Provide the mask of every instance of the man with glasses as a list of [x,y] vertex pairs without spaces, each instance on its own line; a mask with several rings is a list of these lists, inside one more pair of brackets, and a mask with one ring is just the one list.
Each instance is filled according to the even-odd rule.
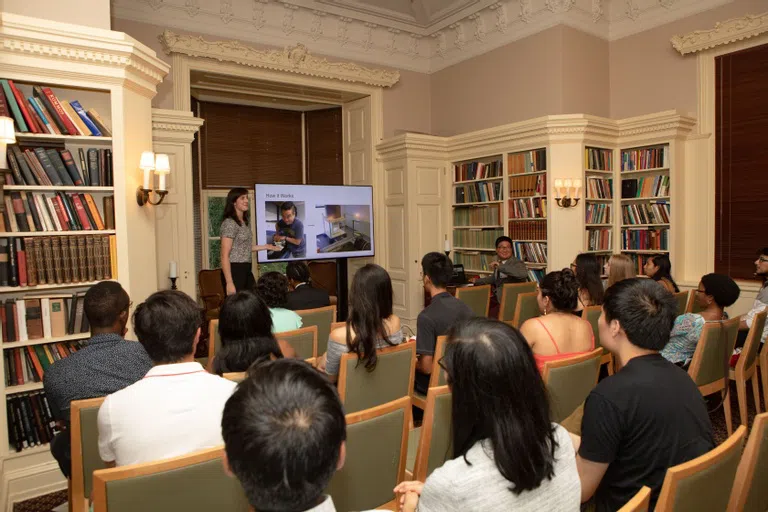
[[489,317],[496,318],[498,315],[502,294],[503,284],[508,283],[524,282],[528,280],[528,270],[525,263],[513,256],[512,246],[513,242],[511,238],[506,236],[502,236],[497,238],[495,243],[497,260],[491,262],[489,266],[493,270],[492,274],[486,277],[477,279],[473,282],[476,285],[492,284],[492,292],[489,310]]
[[[737,346],[742,346],[746,340],[747,335],[756,314],[762,311],[768,307],[768,246],[761,250],[755,263],[755,276],[762,280],[762,285],[757,295],[752,307],[748,313],[742,317],[739,328],[740,328],[739,336],[737,342]],[[768,337],[768,323],[761,334],[761,342],[765,343],[766,337]]]

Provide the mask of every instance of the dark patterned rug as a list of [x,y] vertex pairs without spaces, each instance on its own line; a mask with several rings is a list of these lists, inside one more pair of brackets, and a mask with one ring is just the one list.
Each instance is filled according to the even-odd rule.
[[55,508],[67,502],[68,498],[67,489],[59,491],[14,504],[13,508],[13,512],[50,512]]

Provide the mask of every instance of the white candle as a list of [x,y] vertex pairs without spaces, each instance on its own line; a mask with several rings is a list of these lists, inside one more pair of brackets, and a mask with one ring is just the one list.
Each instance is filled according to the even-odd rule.
[[167,190],[166,185],[166,173],[160,173],[158,176],[158,190],[164,191]]
[[169,273],[169,277],[172,278],[177,278],[177,264],[175,261],[171,261],[170,264]]
[[558,198],[562,197],[562,189],[563,183],[562,179],[555,179],[555,189],[556,197]]
[[444,243],[444,251],[446,252],[450,252],[451,249],[450,244],[446,236]]
[[142,188],[146,190],[150,189],[150,185],[151,169],[149,168],[144,168],[143,171],[143,186]]

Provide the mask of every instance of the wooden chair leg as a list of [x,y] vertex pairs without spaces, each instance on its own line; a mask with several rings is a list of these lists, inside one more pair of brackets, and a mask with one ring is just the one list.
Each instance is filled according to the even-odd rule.
[[730,387],[728,386],[725,394],[723,407],[724,409],[725,419],[728,435],[731,436],[733,432],[732,416],[731,407]]
[[754,373],[751,379],[754,398],[756,410],[756,414],[760,414],[761,412],[760,396],[758,380],[759,377],[758,372],[754,372]]
[[736,380],[737,396],[738,403],[739,407],[740,419],[742,425],[748,426],[747,402],[746,389],[746,382],[743,380]]

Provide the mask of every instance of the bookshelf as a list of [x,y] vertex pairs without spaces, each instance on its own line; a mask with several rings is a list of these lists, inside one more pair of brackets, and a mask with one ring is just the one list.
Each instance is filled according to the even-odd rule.
[[508,232],[513,241],[513,255],[523,261],[528,268],[529,278],[538,283],[544,276],[548,262],[548,245],[547,156],[546,148],[541,147],[534,149],[507,154],[507,172],[509,193],[508,208]]
[[615,241],[614,218],[615,205],[614,174],[614,153],[612,149],[602,147],[584,146],[584,170],[585,236],[584,253],[594,254],[602,269],[613,251]]
[[491,272],[489,265],[494,258],[496,238],[504,234],[503,215],[502,209],[504,200],[504,180],[503,159],[501,154],[453,163],[453,202],[452,206],[453,228],[453,259],[455,264],[463,264],[468,273],[486,274]]
[[671,210],[671,168],[670,147],[667,143],[621,149],[620,167],[621,185],[620,215],[621,227],[621,252],[630,256],[634,261],[638,274],[642,274],[645,263],[650,256],[670,252]]

